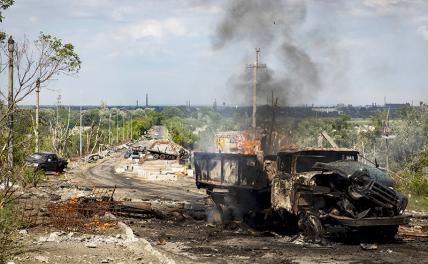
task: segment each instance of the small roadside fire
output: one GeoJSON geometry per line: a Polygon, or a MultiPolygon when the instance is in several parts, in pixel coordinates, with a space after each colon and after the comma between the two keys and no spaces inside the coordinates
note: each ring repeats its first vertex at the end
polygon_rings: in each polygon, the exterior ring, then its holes
{"type": "Polygon", "coordinates": [[[253,139],[253,138],[248,131],[228,131],[226,132],[220,132],[215,135],[215,144],[216,152],[221,153],[249,154],[254,154],[261,149],[260,138],[253,139]]]}

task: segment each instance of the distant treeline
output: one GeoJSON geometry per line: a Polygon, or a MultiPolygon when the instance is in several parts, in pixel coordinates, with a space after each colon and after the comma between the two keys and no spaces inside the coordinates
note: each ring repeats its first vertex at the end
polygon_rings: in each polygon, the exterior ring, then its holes
{"type": "MultiPolygon", "coordinates": [[[[342,115],[347,115],[353,118],[368,118],[379,113],[385,112],[389,110],[391,119],[398,118],[403,110],[407,108],[416,108],[421,106],[412,106],[407,103],[405,104],[388,104],[380,106],[376,105],[362,106],[354,106],[350,105],[344,106],[280,106],[276,107],[275,111],[279,117],[307,118],[308,117],[338,117],[342,115]]],[[[206,109],[212,109],[226,117],[231,117],[237,113],[251,116],[252,111],[252,107],[248,106],[186,106],[173,106],[180,109],[184,112],[191,113],[206,109]]],[[[122,110],[128,110],[144,109],[148,108],[160,112],[172,106],[151,106],[147,107],[141,106],[115,106],[111,105],[106,107],[122,110]]],[[[270,117],[272,114],[272,106],[266,105],[261,105],[257,107],[257,118],[264,119],[270,117]]],[[[82,106],[70,105],[71,110],[79,110],[81,106],[83,111],[84,110],[98,109],[101,106],[92,106],[88,105],[82,106]]],[[[56,108],[56,105],[45,105],[40,108],[47,109],[56,108]]],[[[25,109],[31,109],[35,106],[25,105],[19,107],[25,109]]]]}

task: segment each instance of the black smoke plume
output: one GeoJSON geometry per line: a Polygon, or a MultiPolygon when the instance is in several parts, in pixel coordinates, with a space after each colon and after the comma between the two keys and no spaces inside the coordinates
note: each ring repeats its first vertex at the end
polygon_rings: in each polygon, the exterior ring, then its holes
{"type": "MultiPolygon", "coordinates": [[[[258,88],[257,95],[259,104],[266,102],[266,98],[271,96],[271,90],[279,100],[280,105],[300,103],[314,98],[322,86],[319,74],[319,67],[304,48],[298,44],[296,37],[305,21],[307,13],[307,8],[304,0],[231,0],[226,2],[224,17],[220,21],[213,39],[213,49],[221,49],[233,44],[245,44],[262,49],[262,58],[276,56],[279,60],[283,67],[274,71],[272,67],[258,70],[258,88]]],[[[243,72],[231,76],[228,82],[234,94],[239,96],[243,104],[249,105],[252,92],[252,70],[243,68],[243,72]]],[[[249,49],[248,53],[252,54],[255,49],[249,49]]]]}

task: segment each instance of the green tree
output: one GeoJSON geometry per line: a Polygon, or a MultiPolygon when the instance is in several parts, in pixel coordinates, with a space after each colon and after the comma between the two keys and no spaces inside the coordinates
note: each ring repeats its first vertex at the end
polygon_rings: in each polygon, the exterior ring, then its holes
{"type": "MultiPolygon", "coordinates": [[[[0,10],[5,10],[14,4],[14,0],[0,0],[0,10]]],[[[0,11],[0,22],[3,22],[4,16],[3,18],[2,11],[0,11]]]]}
{"type": "Polygon", "coordinates": [[[40,80],[41,87],[45,86],[47,82],[60,75],[74,75],[78,73],[81,67],[81,61],[74,47],[71,43],[65,43],[60,39],[48,34],[40,33],[39,38],[31,43],[26,37],[21,43],[15,42],[14,63],[17,79],[15,94],[15,104],[21,101],[36,89],[36,81],[40,80]]]}

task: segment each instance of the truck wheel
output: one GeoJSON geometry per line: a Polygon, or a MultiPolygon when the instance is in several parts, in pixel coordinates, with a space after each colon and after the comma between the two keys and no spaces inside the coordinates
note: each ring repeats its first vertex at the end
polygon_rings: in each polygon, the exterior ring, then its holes
{"type": "Polygon", "coordinates": [[[167,157],[163,154],[161,154],[160,157],[161,160],[165,160],[166,158],[167,157]]]}
{"type": "Polygon", "coordinates": [[[382,238],[386,241],[391,241],[395,240],[395,237],[398,232],[399,227],[398,225],[396,226],[385,226],[384,228],[380,229],[380,237],[382,238]]]}
{"type": "Polygon", "coordinates": [[[302,212],[299,216],[298,225],[303,234],[305,238],[315,243],[321,242],[322,240],[323,232],[323,228],[321,222],[317,216],[314,213],[310,212],[302,212]]]}
{"type": "Polygon", "coordinates": [[[154,160],[158,160],[159,158],[159,154],[153,154],[153,158],[154,160]]]}

